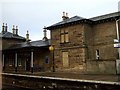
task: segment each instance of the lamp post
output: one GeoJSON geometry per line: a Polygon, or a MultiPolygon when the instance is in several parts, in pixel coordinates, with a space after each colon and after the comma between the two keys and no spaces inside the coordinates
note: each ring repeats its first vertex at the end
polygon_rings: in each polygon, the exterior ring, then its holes
{"type": "Polygon", "coordinates": [[[55,72],[55,68],[54,63],[55,65],[54,60],[54,46],[52,44],[49,48],[49,49],[52,54],[52,60],[53,58],[52,63],[52,71],[55,72]]]}

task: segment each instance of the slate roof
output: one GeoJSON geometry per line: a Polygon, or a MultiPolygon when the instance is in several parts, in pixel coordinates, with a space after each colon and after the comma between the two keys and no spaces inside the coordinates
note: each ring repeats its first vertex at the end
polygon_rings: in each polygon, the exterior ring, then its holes
{"type": "Polygon", "coordinates": [[[86,19],[84,18],[79,16],[75,16],[73,17],[72,17],[62,21],[52,25],[53,26],[61,25],[64,24],[77,21],[80,20],[86,19]]]}
{"type": "Polygon", "coordinates": [[[91,20],[78,16],[73,16],[75,17],[72,17],[62,21],[52,25],[48,27],[46,27],[46,29],[50,29],[50,28],[63,25],[68,24],[75,22],[82,21],[82,20],[86,20],[91,21],[91,20]]]}
{"type": "Polygon", "coordinates": [[[47,27],[46,28],[46,29],[50,29],[51,31],[51,28],[64,25],[70,23],[78,22],[79,21],[86,20],[93,23],[98,21],[101,20],[112,18],[116,17],[120,17],[120,12],[116,12],[108,14],[95,17],[86,19],[86,18],[81,17],[79,16],[75,16],[62,21],[47,27]]]}
{"type": "Polygon", "coordinates": [[[27,39],[21,36],[17,35],[16,35],[10,32],[3,32],[5,33],[0,33],[0,38],[5,38],[9,39],[7,38],[12,39],[16,39],[25,40],[27,39]]]}
{"type": "Polygon", "coordinates": [[[103,15],[90,18],[89,19],[93,21],[96,21],[106,19],[114,17],[120,17],[120,12],[113,12],[115,13],[111,13],[103,15]]]}
{"type": "Polygon", "coordinates": [[[50,46],[50,40],[49,39],[45,41],[41,40],[34,41],[27,43],[25,42],[14,45],[8,48],[9,49],[18,49],[22,48],[35,47],[41,47],[50,46]]]}

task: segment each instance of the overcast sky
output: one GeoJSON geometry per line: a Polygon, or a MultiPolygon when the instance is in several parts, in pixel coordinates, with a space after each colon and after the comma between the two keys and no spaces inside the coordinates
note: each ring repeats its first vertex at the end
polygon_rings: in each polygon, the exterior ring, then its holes
{"type": "MultiPolygon", "coordinates": [[[[29,29],[30,39],[33,40],[39,40],[43,38],[43,28],[44,26],[48,26],[56,23],[62,20],[62,13],[63,11],[67,12],[69,17],[72,17],[76,15],[86,18],[94,17],[97,16],[101,15],[118,11],[118,4],[119,0],[0,0],[0,26],[1,24],[1,27],[3,22],[8,24],[8,28],[11,33],[12,31],[12,27],[13,25],[17,25],[19,29],[19,34],[25,37],[27,29],[28,31],[29,29]]],[[[48,34],[48,38],[50,38],[49,33],[48,34]]]]}

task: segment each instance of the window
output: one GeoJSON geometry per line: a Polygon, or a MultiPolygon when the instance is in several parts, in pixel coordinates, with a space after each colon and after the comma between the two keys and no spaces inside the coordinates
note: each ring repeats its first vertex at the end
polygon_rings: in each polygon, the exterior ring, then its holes
{"type": "Polygon", "coordinates": [[[69,33],[65,34],[65,42],[69,42],[68,34],[69,33]]]}
{"type": "Polygon", "coordinates": [[[60,34],[61,42],[62,43],[70,42],[69,41],[69,37],[67,28],[66,30],[62,29],[61,30],[60,34]]]}
{"type": "Polygon", "coordinates": [[[64,43],[64,36],[65,35],[61,34],[61,43],[64,43]]]}
{"type": "Polygon", "coordinates": [[[96,50],[96,59],[100,60],[99,59],[99,50],[96,50]]]}

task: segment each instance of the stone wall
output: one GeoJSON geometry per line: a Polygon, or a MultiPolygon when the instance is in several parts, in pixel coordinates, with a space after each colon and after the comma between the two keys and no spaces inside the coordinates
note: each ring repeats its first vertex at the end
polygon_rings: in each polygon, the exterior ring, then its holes
{"type": "Polygon", "coordinates": [[[83,48],[73,48],[71,49],[57,50],[55,52],[55,58],[56,70],[59,71],[65,71],[70,72],[68,71],[72,72],[70,71],[74,72],[78,72],[79,70],[79,72],[84,70],[85,66],[84,68],[85,58],[84,50],[86,49],[83,48]],[[64,50],[68,52],[68,57],[69,55],[68,59],[69,57],[69,67],[63,67],[62,57],[62,53],[64,50]],[[59,56],[58,54],[59,52],[59,56]]]}
{"type": "Polygon", "coordinates": [[[87,74],[116,74],[116,61],[114,60],[105,60],[107,61],[103,60],[90,60],[92,61],[87,61],[86,65],[87,67],[87,74]]]}
{"type": "Polygon", "coordinates": [[[45,49],[43,50],[35,51],[34,54],[34,69],[35,67],[34,71],[42,72],[51,71],[53,70],[51,70],[52,64],[51,66],[52,62],[52,60],[51,53],[47,50],[49,49],[45,49]],[[48,62],[44,59],[48,58],[48,62]],[[44,53],[43,54],[43,52],[44,52],[44,53]]]}
{"type": "Polygon", "coordinates": [[[57,29],[53,30],[51,30],[51,43],[54,45],[55,49],[54,53],[55,61],[56,71],[79,71],[79,72],[84,70],[85,54],[86,47],[84,46],[84,42],[85,38],[84,33],[85,30],[83,29],[85,29],[84,24],[78,24],[76,25],[75,25],[67,27],[57,29]],[[60,32],[62,29],[66,30],[67,28],[69,37],[69,42],[67,43],[61,43],[60,40],[60,32]],[[69,67],[63,67],[62,56],[62,52],[63,52],[66,51],[68,52],[69,63],[69,67]]]}
{"type": "Polygon", "coordinates": [[[89,73],[100,74],[115,74],[116,72],[116,66],[115,62],[118,56],[117,50],[118,49],[114,48],[114,39],[116,39],[116,30],[115,21],[109,21],[111,22],[106,22],[98,24],[93,25],[92,30],[93,42],[90,44],[88,44],[88,57],[86,65],[87,66],[87,70],[89,73]],[[99,50],[99,60],[96,60],[96,50],[99,50]]]}
{"type": "MultiPolygon", "coordinates": [[[[93,34],[94,38],[94,47],[93,52],[94,50],[94,53],[97,48],[100,52],[100,59],[116,59],[116,54],[117,56],[116,49],[114,47],[114,39],[118,38],[116,36],[116,28],[115,21],[110,21],[112,22],[107,22],[99,24],[94,25],[93,29],[94,31],[94,36],[93,34]]],[[[94,60],[96,58],[94,56],[96,55],[91,56],[93,57],[94,60]]]]}
{"type": "Polygon", "coordinates": [[[58,70],[65,71],[63,70],[70,71],[84,71],[86,70],[90,72],[91,71],[95,71],[95,73],[111,73],[111,74],[115,73],[116,70],[115,61],[116,60],[118,56],[117,50],[118,49],[114,48],[114,39],[116,39],[116,28],[115,21],[107,21],[109,22],[105,22],[96,24],[90,24],[82,23],[74,25],[64,27],[57,29],[51,30],[51,43],[54,45],[55,49],[55,61],[56,67],[58,70]],[[62,30],[63,29],[67,29],[68,30],[69,38],[69,42],[67,43],[61,43],[60,40],[60,30],[62,30]],[[69,60],[69,66],[67,69],[63,68],[62,55],[62,53],[63,51],[67,51],[69,55],[68,54],[69,60]],[[96,50],[99,50],[99,57],[100,61],[96,61],[96,50]],[[107,67],[110,65],[112,65],[112,67],[111,71],[106,68],[107,67]],[[96,65],[93,65],[94,64],[96,65]]]}

